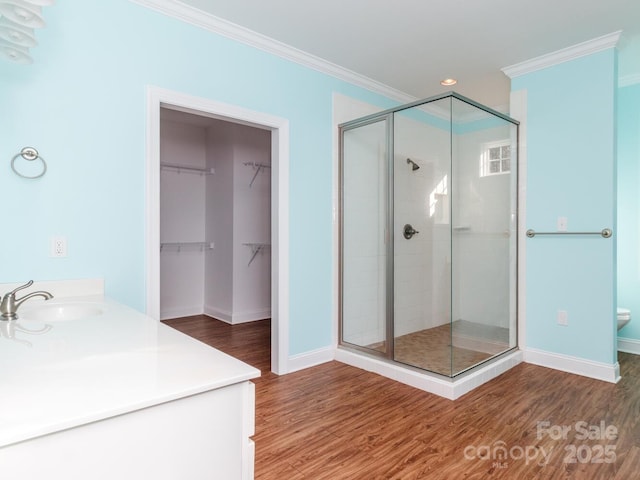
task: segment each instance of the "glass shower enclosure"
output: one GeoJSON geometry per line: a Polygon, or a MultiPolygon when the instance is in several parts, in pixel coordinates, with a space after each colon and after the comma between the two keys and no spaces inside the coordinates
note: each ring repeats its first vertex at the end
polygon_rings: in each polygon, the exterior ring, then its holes
{"type": "Polygon", "coordinates": [[[516,347],[517,277],[517,155],[518,121],[452,92],[340,124],[340,346],[448,377],[454,377],[516,347]]]}

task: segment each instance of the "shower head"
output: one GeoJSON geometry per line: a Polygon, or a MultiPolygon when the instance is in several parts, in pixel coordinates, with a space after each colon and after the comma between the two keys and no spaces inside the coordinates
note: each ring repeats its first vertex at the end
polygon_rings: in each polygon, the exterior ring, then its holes
{"type": "Polygon", "coordinates": [[[412,171],[415,171],[419,169],[420,167],[419,165],[409,158],[407,158],[407,164],[413,165],[412,166],[412,171]]]}

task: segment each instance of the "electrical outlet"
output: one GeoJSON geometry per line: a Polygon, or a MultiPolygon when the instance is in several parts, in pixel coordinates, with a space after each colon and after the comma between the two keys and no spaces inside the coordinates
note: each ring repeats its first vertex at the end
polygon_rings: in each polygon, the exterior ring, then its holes
{"type": "Polygon", "coordinates": [[[562,232],[566,232],[568,228],[568,221],[567,217],[558,217],[557,220],[557,231],[562,232]]]}
{"type": "Polygon", "coordinates": [[[557,315],[557,323],[560,325],[564,326],[568,326],[568,315],[567,311],[563,310],[558,310],[557,315]]]}
{"type": "Polygon", "coordinates": [[[50,256],[58,258],[65,257],[67,256],[67,242],[65,237],[55,236],[57,237],[51,237],[50,242],[50,256]]]}

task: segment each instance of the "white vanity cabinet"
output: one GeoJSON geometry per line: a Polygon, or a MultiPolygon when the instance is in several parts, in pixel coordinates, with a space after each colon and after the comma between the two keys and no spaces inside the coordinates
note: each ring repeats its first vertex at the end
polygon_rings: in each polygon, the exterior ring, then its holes
{"type": "Polygon", "coordinates": [[[243,382],[83,425],[0,448],[0,477],[15,480],[53,479],[76,480],[138,480],[142,479],[171,480],[253,479],[254,451],[252,439],[254,411],[254,391],[252,382],[243,382]]]}
{"type": "MultiPolygon", "coordinates": [[[[54,299],[61,306],[93,302],[101,313],[92,317],[50,321],[27,321],[28,309],[12,335],[0,337],[0,446],[0,478],[15,480],[56,479],[73,480],[171,480],[184,479],[253,480],[255,409],[255,390],[251,380],[261,375],[258,370],[129,308],[99,297],[77,299],[54,299]]],[[[56,305],[52,299],[46,306],[56,305]]]]}

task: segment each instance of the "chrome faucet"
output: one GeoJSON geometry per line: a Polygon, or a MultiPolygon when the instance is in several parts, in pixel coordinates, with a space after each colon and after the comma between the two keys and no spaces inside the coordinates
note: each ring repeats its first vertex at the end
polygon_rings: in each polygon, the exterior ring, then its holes
{"type": "Polygon", "coordinates": [[[16,292],[29,287],[33,284],[33,280],[32,280],[8,293],[3,297],[0,306],[0,320],[13,320],[17,318],[17,309],[23,302],[33,297],[40,296],[47,300],[53,298],[53,295],[45,291],[40,291],[32,292],[19,299],[15,299],[16,292]]]}

